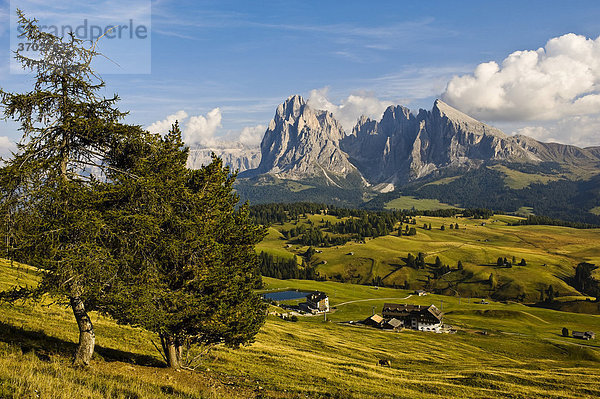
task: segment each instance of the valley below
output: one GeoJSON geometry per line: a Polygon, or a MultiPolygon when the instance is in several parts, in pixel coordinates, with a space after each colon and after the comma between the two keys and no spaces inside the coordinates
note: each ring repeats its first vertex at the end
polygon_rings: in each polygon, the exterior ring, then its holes
{"type": "MultiPolygon", "coordinates": [[[[256,251],[270,254],[279,259],[297,259],[298,268],[316,266],[317,280],[263,278],[263,287],[258,293],[292,290],[327,293],[331,308],[327,315],[299,316],[293,321],[277,316],[290,312],[280,307],[287,301],[271,303],[268,318],[253,344],[236,349],[219,346],[199,357],[193,368],[177,372],[166,368],[153,343],[159,338],[146,330],[120,325],[102,314],[92,313],[99,346],[89,370],[74,369],[69,362],[78,335],[68,310],[47,297],[41,301],[0,305],[1,396],[14,397],[92,398],[97,396],[132,398],[286,398],[505,397],[591,398],[600,395],[600,345],[596,339],[587,341],[563,336],[561,331],[600,331],[600,317],[596,300],[579,292],[568,282],[579,262],[600,262],[597,229],[578,229],[554,226],[514,226],[519,217],[495,214],[487,218],[414,216],[416,235],[398,236],[396,232],[358,242],[327,246],[315,245],[310,262],[301,262],[310,246],[300,245],[283,234],[302,225],[319,227],[326,232],[324,222],[337,223],[353,218],[298,212],[298,216],[281,223],[271,223],[267,235],[256,251]],[[438,307],[443,313],[443,324],[455,331],[454,335],[409,330],[384,331],[355,323],[381,311],[384,304],[391,302],[438,307]],[[540,291],[545,292],[550,284],[558,294],[552,303],[569,302],[588,304],[588,308],[562,311],[528,305],[540,302],[540,291]],[[405,265],[408,253],[424,252],[425,266],[419,270],[405,265]],[[497,266],[497,258],[526,259],[526,266],[497,266]],[[451,268],[447,274],[434,278],[435,258],[451,268]],[[497,275],[497,286],[490,287],[489,274],[497,275]],[[414,295],[417,288],[430,292],[423,296],[414,295]],[[383,358],[390,367],[378,365],[383,358]],[[456,270],[459,259],[464,269],[456,270]]],[[[38,273],[32,267],[1,261],[3,290],[17,283],[35,285],[38,273]]],[[[201,354],[196,347],[189,356],[201,354]]]]}

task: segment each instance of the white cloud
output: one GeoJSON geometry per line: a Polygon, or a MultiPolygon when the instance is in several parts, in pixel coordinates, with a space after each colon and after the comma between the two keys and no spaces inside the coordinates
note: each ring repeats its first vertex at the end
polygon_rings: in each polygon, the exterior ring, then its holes
{"type": "Polygon", "coordinates": [[[527,136],[543,142],[559,142],[560,140],[555,137],[553,132],[549,129],[543,126],[527,126],[518,129],[513,133],[516,134],[527,136]]]}
{"type": "Polygon", "coordinates": [[[393,104],[391,102],[383,101],[368,93],[363,93],[351,94],[338,105],[332,103],[328,98],[329,88],[314,89],[310,92],[310,96],[307,103],[312,107],[317,109],[326,110],[334,114],[335,118],[340,122],[348,134],[352,129],[360,116],[365,115],[371,118],[380,119],[383,113],[388,106],[393,104]]]}
{"type": "Polygon", "coordinates": [[[0,136],[0,157],[6,158],[10,156],[12,152],[16,150],[16,144],[9,139],[9,137],[5,136],[0,136]]]}
{"type": "Polygon", "coordinates": [[[596,146],[600,146],[600,114],[588,115],[575,116],[564,118],[557,122],[551,123],[546,123],[534,126],[526,126],[515,131],[516,134],[521,134],[546,142],[555,142],[575,145],[581,147],[596,146]]]}
{"type": "Polygon", "coordinates": [[[477,118],[494,121],[509,120],[515,121],[536,120],[540,121],[557,120],[566,117],[596,114],[600,108],[600,38],[592,39],[570,33],[562,36],[550,39],[542,49],[512,52],[499,66],[495,61],[479,64],[471,74],[453,77],[448,84],[442,96],[444,101],[477,118]]]}
{"type": "Polygon", "coordinates": [[[244,127],[241,132],[239,136],[239,142],[244,145],[251,147],[258,146],[261,142],[266,129],[266,125],[257,125],[253,127],[244,127]]]}
{"type": "Polygon", "coordinates": [[[183,141],[189,146],[193,148],[203,148],[201,147],[221,148],[257,147],[260,143],[266,129],[266,125],[247,126],[237,132],[228,132],[224,135],[219,130],[222,126],[222,115],[221,108],[215,108],[204,115],[198,115],[190,116],[186,111],[182,110],[168,116],[164,119],[153,123],[146,128],[153,133],[165,134],[170,129],[172,124],[177,120],[182,131],[183,141]]]}
{"type": "Polygon", "coordinates": [[[168,116],[164,119],[160,121],[157,121],[148,126],[146,129],[152,133],[161,134],[166,134],[175,122],[175,121],[179,121],[181,126],[182,121],[186,119],[188,115],[184,110],[180,110],[175,113],[168,116]]]}
{"type": "Polygon", "coordinates": [[[186,143],[191,146],[200,145],[211,145],[215,141],[214,137],[217,130],[221,126],[222,116],[220,108],[214,108],[205,115],[192,116],[187,122],[183,134],[183,138],[186,143]]]}

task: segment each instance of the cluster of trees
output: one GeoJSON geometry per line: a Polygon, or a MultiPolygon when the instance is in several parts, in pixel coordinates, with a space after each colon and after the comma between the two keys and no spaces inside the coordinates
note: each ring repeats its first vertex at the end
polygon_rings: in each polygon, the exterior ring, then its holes
{"type": "Polygon", "coordinates": [[[600,227],[600,225],[587,223],[564,221],[566,220],[554,219],[546,216],[528,215],[527,219],[516,222],[512,225],[540,225],[559,226],[575,228],[580,229],[589,229],[596,228],[600,227]]]}
{"type": "Polygon", "coordinates": [[[439,257],[436,256],[435,262],[434,264],[434,268],[432,271],[434,280],[450,272],[451,270],[449,265],[444,265],[439,257]]]}
{"type": "Polygon", "coordinates": [[[319,214],[328,210],[330,206],[322,204],[303,202],[297,203],[289,203],[285,204],[281,203],[263,204],[252,205],[249,209],[250,211],[250,215],[257,224],[268,225],[275,223],[284,223],[299,219],[299,217],[308,214],[319,214]]]}
{"type": "Polygon", "coordinates": [[[548,285],[548,287],[544,290],[545,289],[540,290],[540,300],[541,302],[550,303],[554,302],[555,298],[559,296],[561,294],[557,291],[555,291],[553,286],[552,285],[548,285]]]}
{"type": "Polygon", "coordinates": [[[416,269],[424,269],[426,264],[424,254],[420,251],[417,256],[416,258],[412,253],[408,253],[405,263],[406,263],[406,266],[416,269]]]}
{"type": "Polygon", "coordinates": [[[316,271],[315,266],[302,260],[302,267],[299,267],[297,258],[285,258],[277,257],[263,251],[259,254],[259,262],[261,274],[264,276],[280,279],[295,279],[318,280],[322,279],[316,271]]]}
{"type": "MultiPolygon", "coordinates": [[[[449,228],[452,229],[459,229],[459,227],[458,223],[453,224],[451,223],[450,222],[449,228]]],[[[445,224],[443,224],[440,228],[440,230],[445,231],[446,229],[445,224]]],[[[430,224],[428,229],[431,230],[431,224],[430,224]]]]}
{"type": "Polygon", "coordinates": [[[599,282],[592,276],[592,272],[599,267],[591,263],[583,262],[576,265],[575,275],[573,279],[573,286],[580,292],[584,294],[600,297],[600,291],[599,282]]]}
{"type": "Polygon", "coordinates": [[[343,245],[354,238],[349,236],[331,235],[323,232],[321,229],[310,224],[306,225],[302,224],[289,230],[285,230],[281,233],[288,239],[294,239],[294,242],[302,245],[315,246],[321,246],[325,247],[339,245],[343,245]]]}
{"type": "Polygon", "coordinates": [[[403,217],[397,213],[385,212],[366,212],[360,217],[353,217],[337,223],[325,222],[325,228],[333,232],[341,234],[350,234],[359,239],[364,239],[364,237],[376,237],[386,235],[393,231],[396,223],[403,217]]]}
{"type": "Polygon", "coordinates": [[[182,367],[184,348],[196,343],[205,347],[220,343],[235,347],[252,341],[265,320],[265,306],[252,289],[261,283],[254,246],[264,238],[264,229],[251,222],[247,205],[237,208],[238,198],[232,188],[236,176],[216,158],[207,166],[193,171],[186,168],[188,150],[183,143],[177,122],[164,136],[151,134],[136,126],[121,123],[124,114],[115,107],[119,97],[105,98],[98,96],[105,84],[90,67],[97,51],[74,36],[63,39],[40,30],[36,23],[19,12],[19,24],[25,39],[39,47],[39,58],[28,58],[17,51],[16,59],[37,78],[33,90],[25,93],[0,92],[4,117],[19,122],[24,137],[16,152],[0,169],[0,199],[2,256],[38,267],[41,281],[37,287],[16,287],[0,295],[5,300],[40,298],[47,293],[71,307],[79,329],[79,341],[74,358],[74,365],[87,366],[94,351],[95,335],[89,312],[95,310],[111,316],[119,322],[142,327],[159,334],[165,359],[170,367],[182,367]]]}
{"type": "Polygon", "coordinates": [[[399,222],[414,224],[417,222],[412,218],[418,216],[441,217],[449,218],[459,214],[466,214],[467,217],[484,217],[484,215],[493,215],[493,211],[486,209],[468,209],[464,210],[458,209],[418,210],[408,210],[396,211],[388,210],[384,211],[367,209],[362,209],[343,207],[322,203],[297,202],[293,203],[277,203],[257,204],[249,207],[251,217],[259,224],[267,225],[275,223],[283,223],[293,221],[298,221],[300,217],[303,217],[309,214],[325,214],[339,218],[346,218],[350,217],[359,219],[370,218],[380,218],[393,220],[395,224],[399,222]]]}
{"type": "MultiPolygon", "coordinates": [[[[500,267],[506,267],[510,268],[514,265],[517,265],[517,261],[515,256],[513,256],[511,261],[510,261],[505,257],[498,257],[497,262],[497,266],[500,267]]],[[[526,266],[527,264],[526,260],[523,257],[518,264],[518,266],[526,266]]]]}
{"type": "MultiPolygon", "coordinates": [[[[315,205],[311,211],[326,212],[330,215],[347,219],[334,223],[328,220],[322,220],[322,226],[318,227],[310,220],[306,223],[298,223],[300,217],[306,216],[303,210],[310,210],[312,204],[301,203],[293,204],[261,205],[257,207],[256,214],[261,216],[254,219],[272,223],[275,217],[285,221],[292,217],[296,217],[296,225],[288,230],[283,230],[282,233],[286,239],[292,239],[299,244],[313,246],[327,246],[342,245],[352,240],[361,241],[368,237],[376,237],[386,235],[393,231],[395,224],[402,221],[416,223],[415,219],[411,220],[401,213],[395,212],[374,212],[354,209],[336,208],[328,208],[323,205],[315,205]],[[328,235],[327,231],[334,233],[328,235]]],[[[417,234],[415,229],[412,234],[417,234]]],[[[407,225],[407,234],[409,229],[407,225]]]]}
{"type": "Polygon", "coordinates": [[[487,219],[491,217],[495,214],[491,209],[483,208],[468,208],[470,209],[466,209],[461,213],[465,217],[471,217],[475,219],[487,219]]]}
{"type": "Polygon", "coordinates": [[[404,225],[404,231],[402,228],[402,224],[398,229],[398,235],[400,236],[404,235],[405,236],[413,236],[417,234],[416,228],[414,227],[409,227],[408,225],[404,225]]]}
{"type": "MultiPolygon", "coordinates": [[[[426,265],[425,255],[421,252],[419,252],[416,257],[412,253],[408,253],[407,257],[405,259],[406,266],[419,270],[420,269],[424,269],[426,265]]],[[[448,265],[444,264],[437,255],[434,263],[431,268],[434,280],[452,271],[452,268],[448,265]]],[[[457,263],[457,270],[462,270],[465,268],[460,260],[457,263]]]]}

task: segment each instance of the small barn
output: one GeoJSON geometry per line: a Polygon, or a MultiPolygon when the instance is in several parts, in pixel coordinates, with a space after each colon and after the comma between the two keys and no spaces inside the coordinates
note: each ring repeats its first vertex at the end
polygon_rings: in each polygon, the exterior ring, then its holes
{"type": "Polygon", "coordinates": [[[382,326],[385,321],[383,317],[377,314],[373,314],[375,315],[369,317],[362,322],[366,325],[368,325],[374,327],[382,327],[382,326]]]}
{"type": "Polygon", "coordinates": [[[392,318],[384,323],[383,328],[397,330],[402,328],[404,324],[403,323],[401,320],[394,318],[392,318]]]}
{"type": "Polygon", "coordinates": [[[591,339],[595,339],[595,333],[591,331],[584,332],[574,331],[572,333],[572,337],[575,338],[587,340],[591,339]]]}

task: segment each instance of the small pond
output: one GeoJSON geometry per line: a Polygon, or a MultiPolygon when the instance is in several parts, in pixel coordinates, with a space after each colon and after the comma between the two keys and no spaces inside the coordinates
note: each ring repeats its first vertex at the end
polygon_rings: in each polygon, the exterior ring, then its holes
{"type": "Polygon", "coordinates": [[[310,292],[299,291],[295,290],[289,290],[285,291],[275,292],[263,294],[263,298],[278,301],[301,299],[305,298],[310,292]]]}

